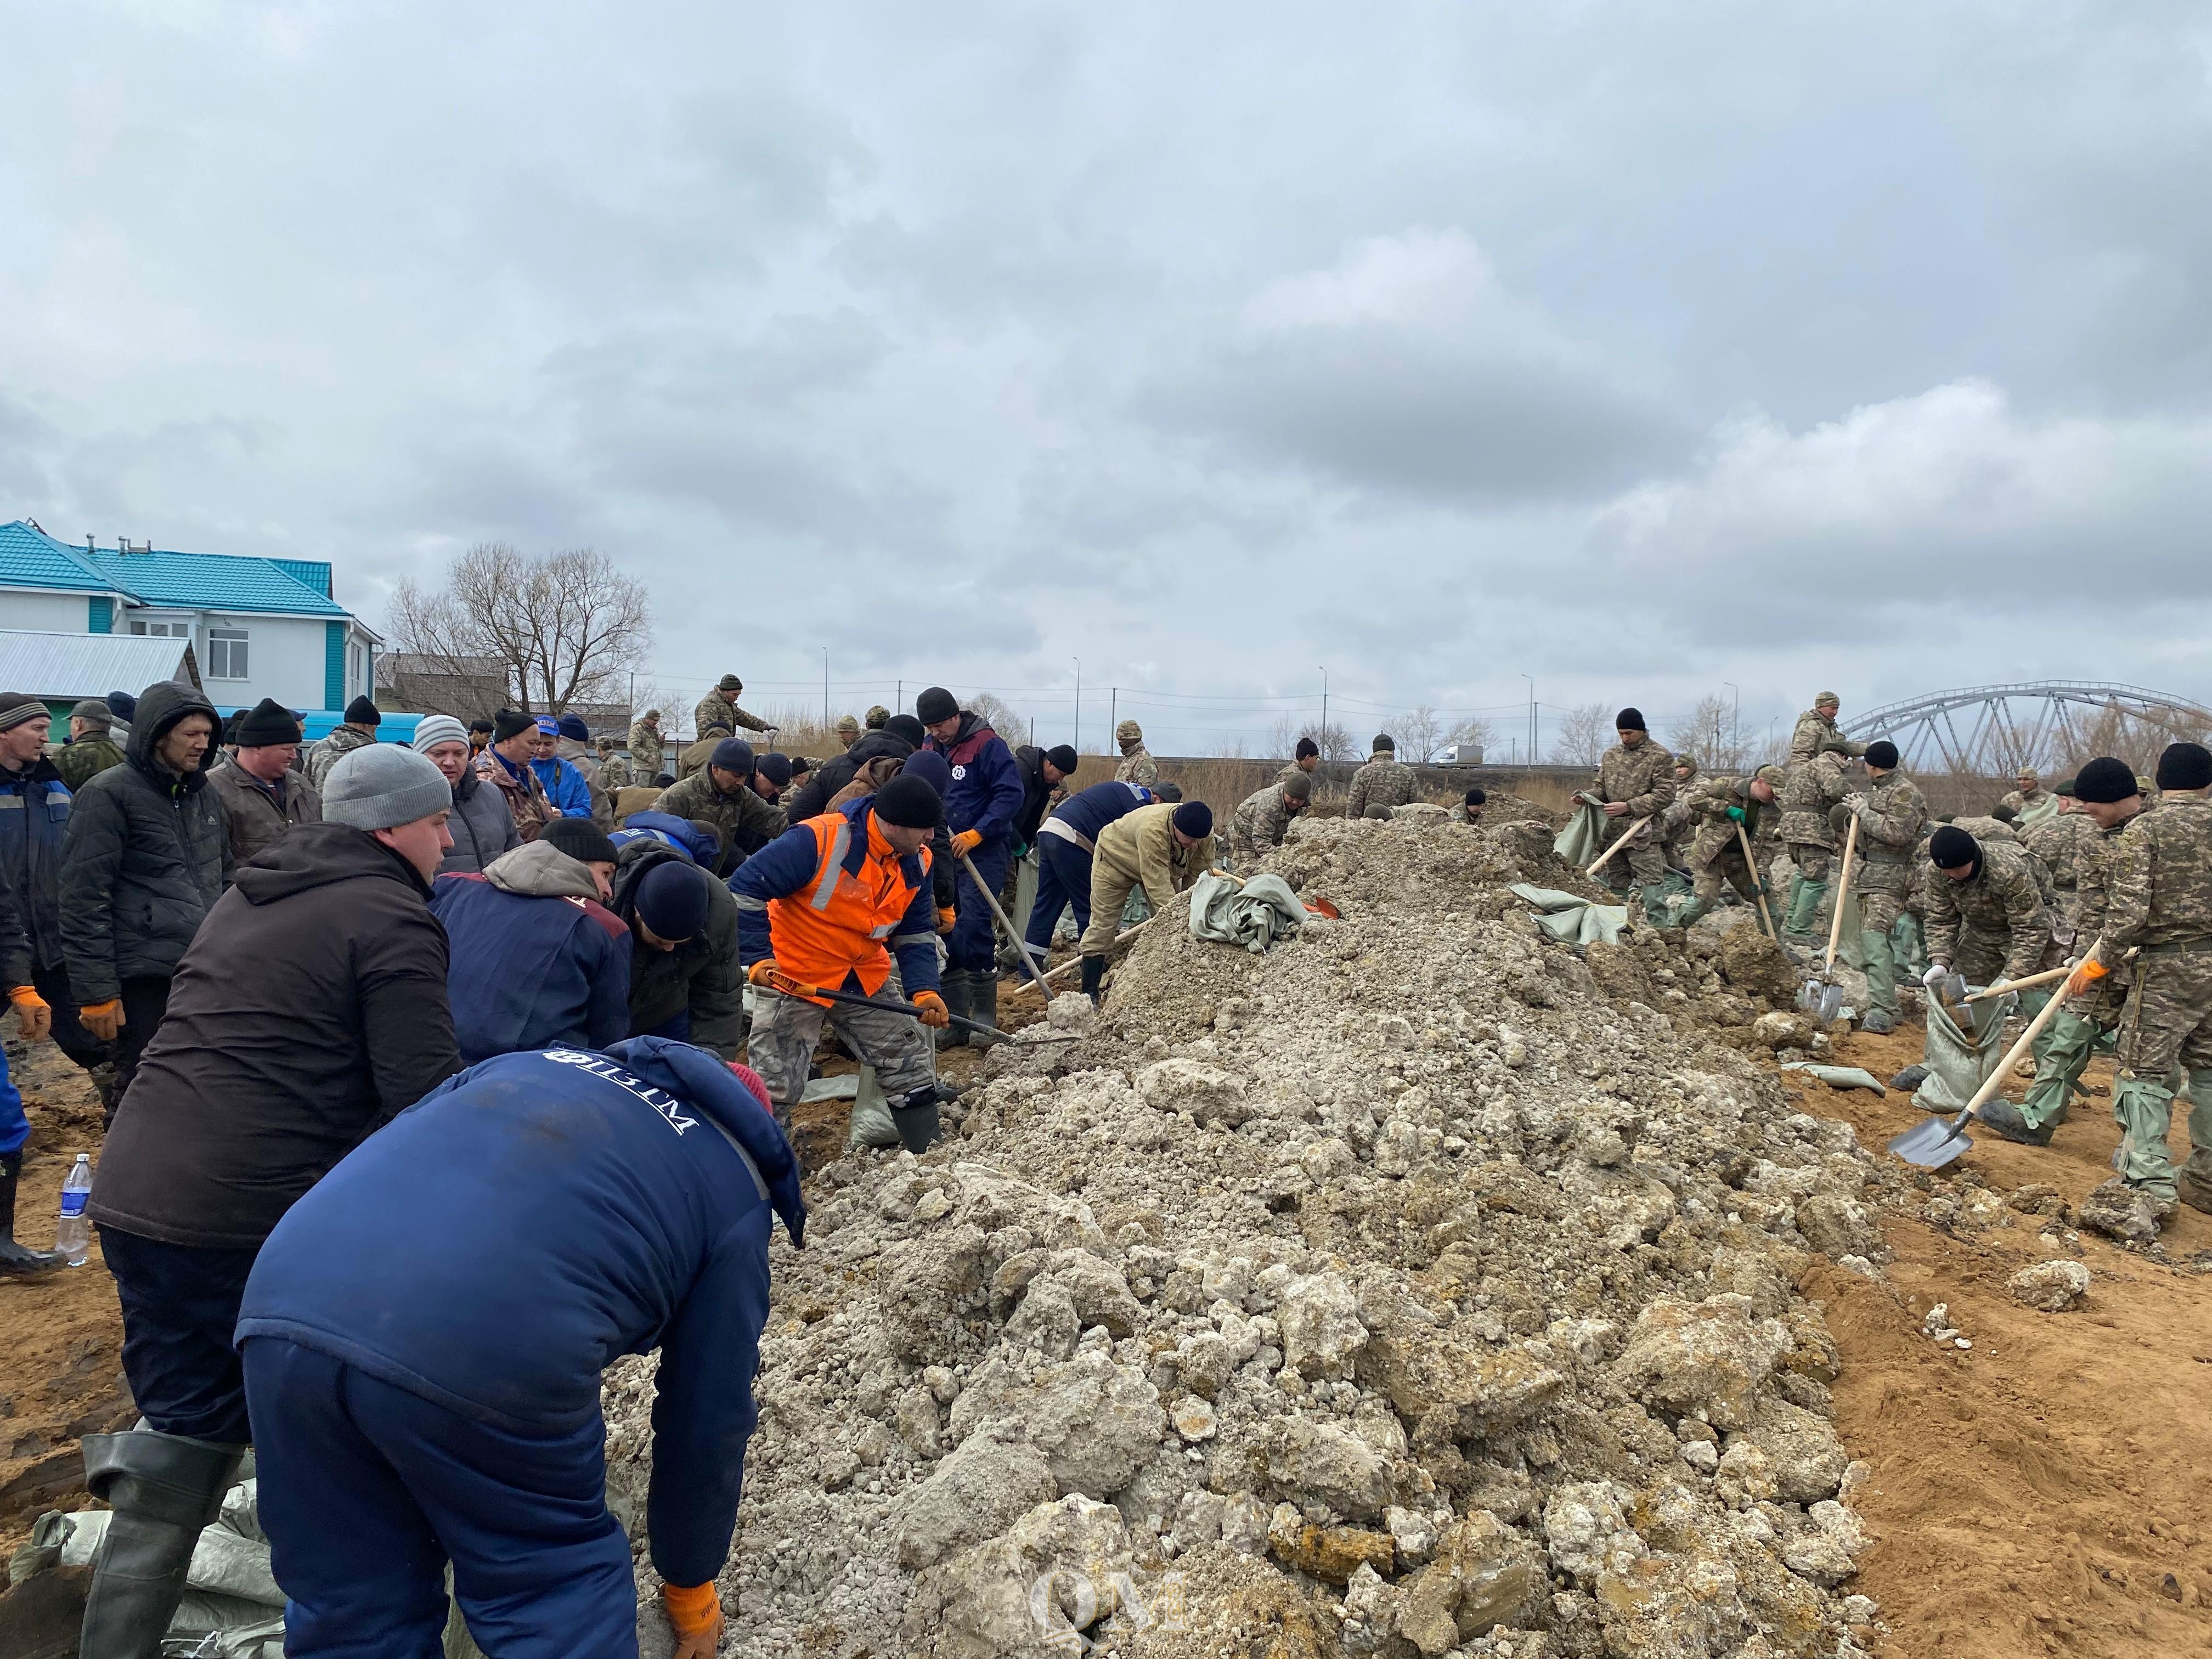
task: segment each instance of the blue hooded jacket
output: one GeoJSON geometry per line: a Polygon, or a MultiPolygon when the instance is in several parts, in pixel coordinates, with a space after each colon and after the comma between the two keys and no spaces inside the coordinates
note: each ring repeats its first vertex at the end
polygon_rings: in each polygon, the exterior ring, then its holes
{"type": "Polygon", "coordinates": [[[944,797],[946,823],[954,835],[973,829],[980,832],[985,842],[1009,840],[1025,793],[1018,766],[1006,744],[974,714],[963,711],[953,740],[948,744],[929,738],[928,748],[945,756],[951,769],[951,786],[944,797]]]}
{"type": "Polygon", "coordinates": [[[538,778],[550,801],[565,816],[591,818],[592,808],[589,786],[580,772],[571,763],[556,757],[530,760],[529,764],[538,778]]]}
{"type": "Polygon", "coordinates": [[[1126,782],[1109,781],[1087,787],[1069,798],[1049,815],[1064,823],[1085,839],[1094,843],[1104,827],[1152,801],[1152,793],[1141,786],[1126,782]]]}
{"type": "Polygon", "coordinates": [[[713,1579],[728,1555],[755,1408],[750,1390],[769,1303],[769,1241],[773,1212],[800,1246],[805,1214],[793,1155],[766,1104],[711,1053],[661,1038],[633,1038],[603,1053],[557,1049],[501,1055],[455,1076],[362,1142],[289,1210],[262,1247],[244,1295],[236,1340],[275,1336],[322,1352],[457,1413],[518,1433],[580,1433],[598,1426],[601,1371],[617,1356],[660,1349],[647,1522],[653,1565],[667,1582],[690,1585],[713,1579]]]}

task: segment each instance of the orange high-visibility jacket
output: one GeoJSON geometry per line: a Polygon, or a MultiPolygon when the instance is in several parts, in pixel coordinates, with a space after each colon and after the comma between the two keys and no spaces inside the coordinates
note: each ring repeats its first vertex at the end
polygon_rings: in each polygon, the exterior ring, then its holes
{"type": "Polygon", "coordinates": [[[740,911],[740,957],[746,964],[770,957],[782,970],[807,983],[876,995],[888,981],[891,952],[896,951],[906,996],[939,988],[929,849],[902,856],[885,839],[875,823],[872,797],[795,825],[744,862],[728,882],[740,911]]]}

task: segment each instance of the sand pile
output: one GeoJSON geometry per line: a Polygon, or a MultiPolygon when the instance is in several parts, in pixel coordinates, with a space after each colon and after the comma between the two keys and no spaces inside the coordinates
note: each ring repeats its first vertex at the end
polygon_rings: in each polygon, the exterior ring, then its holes
{"type": "MultiPolygon", "coordinates": [[[[1847,1126],[1798,1115],[1735,1048],[1815,1042],[1810,1030],[1751,1032],[1795,988],[1772,947],[1717,922],[1678,949],[1646,937],[1582,956],[1542,939],[1507,884],[1572,887],[1541,823],[1300,823],[1273,867],[1343,912],[1260,957],[1158,927],[1118,969],[1103,1015],[1073,998],[992,1060],[933,1152],[848,1158],[823,1172],[807,1251],[779,1244],[739,1537],[723,1578],[734,1650],[757,1655],[996,1656],[1097,1650],[1133,1655],[1851,1656],[1870,1636],[1871,1605],[1846,1593],[1863,1534],[1848,1503],[1854,1471],[1829,1419],[1837,1353],[1819,1312],[1792,1288],[1814,1252],[1878,1261],[1872,1163],[1847,1126]]],[[[610,1491],[642,1553],[651,1363],[609,1374],[610,1491]]],[[[648,1611],[648,1653],[667,1644],[648,1611]]]]}

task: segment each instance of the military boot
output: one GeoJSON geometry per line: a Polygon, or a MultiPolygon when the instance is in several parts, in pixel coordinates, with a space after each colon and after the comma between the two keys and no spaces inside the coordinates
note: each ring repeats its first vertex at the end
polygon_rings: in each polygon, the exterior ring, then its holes
{"type": "Polygon", "coordinates": [[[161,1433],[142,1422],[127,1433],[86,1435],[82,1440],[88,1491],[112,1505],[112,1516],[94,1560],[78,1650],[88,1659],[154,1659],[183,1596],[188,1568],[201,1531],[216,1518],[243,1448],[161,1433]]]}
{"type": "Polygon", "coordinates": [[[1103,1005],[1103,981],[1107,964],[1103,955],[1085,955],[1081,959],[1081,990],[1097,1006],[1103,1005]]]}
{"type": "Polygon", "coordinates": [[[2171,1204],[2176,1194],[2177,1181],[2166,1140],[2174,1093],[2163,1084],[2124,1073],[2116,1083],[2113,1093],[2113,1115],[2123,1128],[2123,1139],[2112,1156],[2112,1165],[2128,1187],[2171,1204]]]}
{"type": "Polygon", "coordinates": [[[0,1276],[19,1278],[39,1277],[55,1271],[65,1264],[61,1252],[34,1249],[17,1243],[14,1235],[16,1199],[21,1160],[20,1152],[0,1155],[0,1276]]]}
{"type": "MultiPolygon", "coordinates": [[[[968,970],[949,970],[942,976],[940,990],[949,1014],[963,1018],[971,1018],[971,976],[968,970]]],[[[937,1030],[934,1035],[934,1045],[939,1051],[967,1045],[970,1035],[965,1028],[955,1024],[937,1030]]]]}
{"type": "Polygon", "coordinates": [[[2053,1129],[2048,1123],[2039,1124],[2030,1121],[2021,1109],[2000,1096],[1986,1102],[1977,1114],[1982,1122],[2006,1139],[2021,1144],[2041,1146],[2049,1145],[2053,1136],[2053,1129]]]}

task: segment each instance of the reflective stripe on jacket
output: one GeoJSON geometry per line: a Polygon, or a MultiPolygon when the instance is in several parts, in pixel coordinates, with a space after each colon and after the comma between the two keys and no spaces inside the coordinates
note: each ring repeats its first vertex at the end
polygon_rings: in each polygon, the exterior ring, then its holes
{"type": "Polygon", "coordinates": [[[902,984],[908,996],[938,985],[929,852],[900,855],[875,826],[872,797],[796,825],[746,862],[728,883],[741,910],[743,954],[748,963],[770,956],[782,970],[808,983],[840,989],[854,979],[864,994],[877,995],[889,979],[890,949],[898,951],[902,984]]]}

